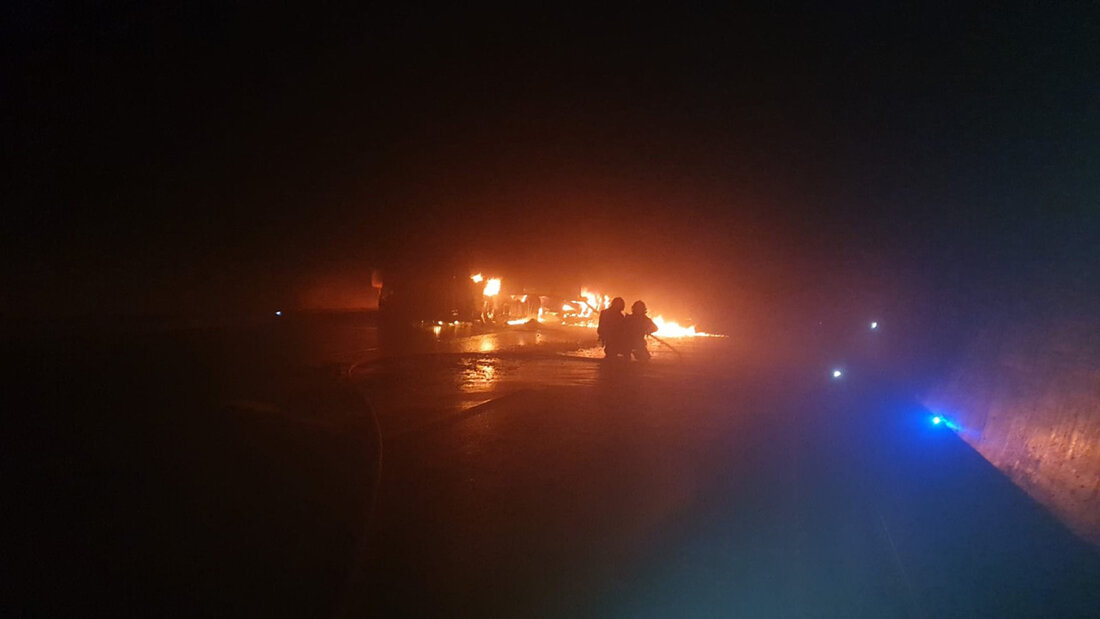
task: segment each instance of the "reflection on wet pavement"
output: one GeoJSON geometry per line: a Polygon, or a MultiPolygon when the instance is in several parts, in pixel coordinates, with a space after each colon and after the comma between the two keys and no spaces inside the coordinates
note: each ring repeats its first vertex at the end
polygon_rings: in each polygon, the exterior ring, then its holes
{"type": "Polygon", "coordinates": [[[488,359],[478,358],[464,360],[460,386],[461,390],[468,393],[477,393],[490,391],[496,378],[499,359],[488,359]]]}
{"type": "Polygon", "coordinates": [[[426,355],[381,360],[356,370],[354,378],[359,389],[369,401],[377,416],[384,436],[401,432],[442,416],[468,410],[492,400],[521,390],[556,385],[578,385],[591,384],[596,380],[598,364],[591,361],[556,356],[552,354],[494,353],[426,355]]]}
{"type": "MultiPolygon", "coordinates": [[[[393,436],[459,413],[463,413],[494,400],[525,390],[592,385],[619,371],[683,372],[684,353],[655,345],[653,361],[646,365],[624,362],[614,369],[605,367],[602,348],[594,345],[591,330],[577,329],[543,332],[518,329],[473,335],[459,327],[435,325],[443,335],[400,349],[403,354],[385,356],[355,366],[352,378],[375,412],[384,436],[393,436]]],[[[700,344],[692,342],[693,352],[700,344]]]]}
{"type": "Polygon", "coordinates": [[[351,376],[378,416],[385,456],[370,547],[373,553],[356,590],[365,614],[441,615],[455,609],[479,616],[1086,616],[1095,605],[1096,559],[953,436],[914,430],[909,398],[857,374],[839,388],[802,360],[778,362],[731,339],[675,340],[651,347],[652,362],[606,362],[590,337],[506,332],[436,339],[416,355],[406,349],[358,366],[351,376]],[[1042,613],[1053,602],[1062,612],[1042,613]]]}

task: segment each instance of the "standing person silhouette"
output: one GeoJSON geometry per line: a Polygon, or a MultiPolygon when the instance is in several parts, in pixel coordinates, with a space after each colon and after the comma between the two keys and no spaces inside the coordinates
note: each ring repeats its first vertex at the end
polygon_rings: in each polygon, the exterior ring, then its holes
{"type": "Polygon", "coordinates": [[[625,301],[620,297],[616,297],[611,302],[608,308],[600,312],[597,332],[599,339],[603,342],[605,353],[605,358],[616,358],[623,355],[629,358],[630,350],[625,338],[623,309],[625,311],[625,301]]]}
{"type": "Polygon", "coordinates": [[[626,354],[629,359],[630,354],[640,361],[648,360],[651,356],[646,345],[646,336],[659,330],[654,322],[647,315],[647,307],[643,301],[639,300],[632,304],[631,313],[624,318],[624,330],[628,349],[626,354]]]}

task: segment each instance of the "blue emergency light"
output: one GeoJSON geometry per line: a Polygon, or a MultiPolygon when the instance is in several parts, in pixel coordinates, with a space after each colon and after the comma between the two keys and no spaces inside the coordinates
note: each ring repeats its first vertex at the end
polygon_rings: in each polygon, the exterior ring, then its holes
{"type": "Polygon", "coordinates": [[[958,425],[945,417],[941,415],[936,415],[931,418],[932,424],[937,426],[941,425],[946,427],[954,431],[958,431],[960,429],[958,425]]]}

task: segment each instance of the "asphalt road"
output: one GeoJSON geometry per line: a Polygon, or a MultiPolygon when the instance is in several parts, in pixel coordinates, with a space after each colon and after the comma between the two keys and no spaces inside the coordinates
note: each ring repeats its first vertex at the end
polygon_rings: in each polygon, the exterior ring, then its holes
{"type": "Polygon", "coordinates": [[[117,614],[152,616],[443,616],[1050,617],[1095,616],[1100,604],[1100,558],[950,431],[930,424],[896,373],[887,379],[868,361],[851,363],[841,381],[830,377],[832,351],[810,349],[799,355],[765,355],[738,339],[676,341],[677,353],[661,348],[650,365],[600,363],[584,332],[443,333],[397,343],[378,339],[369,323],[352,317],[205,329],[63,333],[10,339],[4,465],[10,524],[4,531],[4,614],[46,616],[117,614]]]}
{"type": "Polygon", "coordinates": [[[681,355],[662,350],[650,365],[601,363],[590,358],[544,356],[499,345],[482,354],[443,351],[413,360],[384,361],[357,369],[353,380],[374,408],[384,432],[382,474],[369,545],[370,563],[357,579],[349,613],[503,616],[973,617],[1094,616],[1100,606],[1100,559],[946,428],[928,424],[929,415],[872,367],[853,366],[837,381],[817,355],[760,362],[728,340],[680,341],[681,355]]]}

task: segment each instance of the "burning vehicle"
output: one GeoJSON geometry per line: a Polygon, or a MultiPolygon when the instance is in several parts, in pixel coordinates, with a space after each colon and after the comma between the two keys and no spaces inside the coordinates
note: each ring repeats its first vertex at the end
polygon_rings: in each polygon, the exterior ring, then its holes
{"type": "MultiPolygon", "coordinates": [[[[506,328],[527,325],[558,327],[597,328],[600,311],[610,306],[612,295],[582,286],[578,293],[568,294],[527,289],[503,278],[480,271],[474,272],[460,268],[428,270],[396,270],[387,274],[382,280],[379,308],[384,319],[391,323],[397,322],[430,326],[467,323],[490,329],[506,328]]],[[[693,325],[683,326],[656,313],[652,318],[658,329],[655,335],[662,337],[689,337],[714,335],[697,331],[693,325]]]]}

